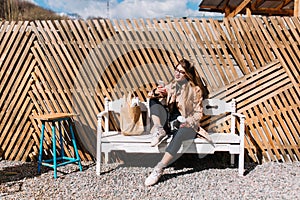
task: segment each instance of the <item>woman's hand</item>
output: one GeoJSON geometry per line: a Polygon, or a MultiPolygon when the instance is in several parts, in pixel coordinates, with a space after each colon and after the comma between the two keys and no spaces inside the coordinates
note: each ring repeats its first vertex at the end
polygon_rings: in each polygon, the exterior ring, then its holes
{"type": "Polygon", "coordinates": [[[187,123],[181,123],[179,127],[180,128],[188,127],[186,125],[186,124],[187,123]]]}
{"type": "Polygon", "coordinates": [[[186,127],[187,128],[191,127],[189,123],[185,122],[186,123],[181,123],[179,127],[182,128],[186,127]]]}
{"type": "Polygon", "coordinates": [[[159,85],[155,91],[155,94],[161,96],[167,96],[167,91],[165,87],[159,85]]]}
{"type": "Polygon", "coordinates": [[[158,87],[153,90],[149,92],[148,93],[148,98],[162,98],[167,96],[167,90],[164,86],[160,86],[160,84],[158,87]]]}

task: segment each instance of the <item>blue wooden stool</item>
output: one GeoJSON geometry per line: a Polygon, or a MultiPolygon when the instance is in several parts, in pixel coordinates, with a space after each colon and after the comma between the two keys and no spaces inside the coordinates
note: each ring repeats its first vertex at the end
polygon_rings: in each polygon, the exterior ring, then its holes
{"type": "Polygon", "coordinates": [[[56,180],[57,176],[57,167],[63,166],[72,163],[78,163],[80,171],[82,171],[82,167],[80,162],[80,158],[78,152],[78,150],[76,144],[75,137],[72,126],[71,122],[71,118],[77,114],[65,113],[54,113],[52,114],[46,114],[44,115],[34,116],[35,119],[38,119],[42,121],[42,127],[40,141],[39,153],[38,160],[38,173],[40,173],[41,165],[47,166],[53,168],[54,170],[54,177],[56,180]],[[45,125],[46,121],[51,123],[52,133],[52,139],[53,157],[52,159],[44,160],[42,160],[43,145],[44,135],[45,125]],[[75,154],[75,158],[69,157],[64,156],[64,148],[62,136],[61,123],[63,121],[67,121],[69,126],[69,129],[71,133],[71,138],[73,145],[75,154]],[[56,152],[56,142],[55,123],[58,122],[59,131],[60,137],[60,144],[61,150],[60,155],[61,156],[57,157],[56,152]]]}

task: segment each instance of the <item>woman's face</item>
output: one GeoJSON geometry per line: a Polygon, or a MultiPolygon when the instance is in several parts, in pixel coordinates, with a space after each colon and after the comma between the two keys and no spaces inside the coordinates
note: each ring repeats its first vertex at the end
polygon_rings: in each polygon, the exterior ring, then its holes
{"type": "Polygon", "coordinates": [[[179,65],[175,68],[174,75],[175,81],[180,82],[186,79],[185,73],[186,73],[184,69],[181,65],[179,65]]]}

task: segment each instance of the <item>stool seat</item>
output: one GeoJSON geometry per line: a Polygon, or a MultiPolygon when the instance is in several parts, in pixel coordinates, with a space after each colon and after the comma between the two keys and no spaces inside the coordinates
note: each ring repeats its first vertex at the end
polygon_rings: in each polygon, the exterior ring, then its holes
{"type": "Polygon", "coordinates": [[[40,173],[41,164],[42,165],[50,167],[54,169],[54,177],[56,180],[57,176],[57,167],[63,166],[72,163],[78,163],[80,171],[82,171],[82,167],[81,165],[77,147],[75,137],[72,126],[71,118],[77,115],[78,114],[72,113],[52,113],[48,114],[40,115],[33,116],[34,119],[41,120],[42,124],[39,153],[38,162],[38,173],[40,173]],[[43,146],[44,134],[45,126],[45,122],[51,122],[52,136],[52,144],[53,158],[51,159],[46,160],[42,160],[43,146]],[[72,157],[68,157],[64,156],[64,145],[62,137],[61,122],[63,121],[67,121],[69,126],[69,129],[71,133],[71,139],[73,144],[74,152],[75,153],[74,158],[72,157]],[[60,145],[61,149],[60,152],[60,156],[57,156],[56,147],[56,128],[55,123],[58,122],[59,133],[60,137],[60,145]]]}
{"type": "Polygon", "coordinates": [[[51,114],[36,115],[32,117],[35,119],[37,119],[47,121],[58,120],[65,119],[75,116],[79,115],[78,114],[72,113],[49,113],[51,114]]]}

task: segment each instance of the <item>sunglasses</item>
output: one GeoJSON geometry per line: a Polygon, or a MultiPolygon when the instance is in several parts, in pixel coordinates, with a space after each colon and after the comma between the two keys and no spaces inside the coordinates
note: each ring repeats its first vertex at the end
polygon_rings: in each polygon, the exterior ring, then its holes
{"type": "Polygon", "coordinates": [[[176,67],[175,72],[181,73],[179,74],[185,75],[185,71],[184,70],[180,70],[177,68],[176,67]]]}

